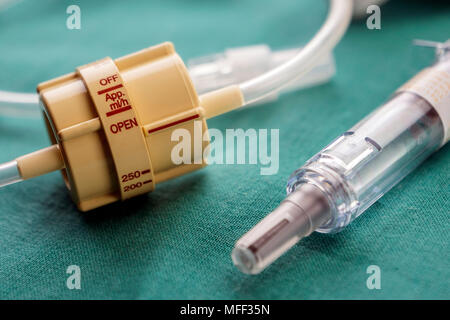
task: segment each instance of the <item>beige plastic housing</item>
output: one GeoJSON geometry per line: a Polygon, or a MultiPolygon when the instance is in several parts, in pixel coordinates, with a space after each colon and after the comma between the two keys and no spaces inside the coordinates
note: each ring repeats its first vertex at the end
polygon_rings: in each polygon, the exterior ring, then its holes
{"type": "MultiPolygon", "coordinates": [[[[73,73],[40,84],[37,88],[46,117],[47,128],[51,139],[61,153],[64,164],[62,174],[73,199],[80,210],[85,211],[153,190],[156,184],[204,167],[206,163],[202,153],[201,159],[193,159],[196,155],[192,147],[190,164],[174,164],[171,158],[172,149],[179,142],[170,140],[173,130],[183,128],[188,130],[194,138],[194,121],[200,121],[202,133],[208,131],[205,119],[235,108],[243,104],[241,91],[236,87],[229,87],[205,96],[203,104],[201,104],[184,64],[171,43],[164,43],[114,60],[107,58],[79,68],[73,73]]],[[[58,169],[58,154],[54,147],[47,154],[52,160],[53,164],[49,167],[58,169]]],[[[21,172],[27,172],[26,157],[18,162],[21,172]]],[[[203,151],[207,146],[209,141],[202,141],[203,151]]]]}

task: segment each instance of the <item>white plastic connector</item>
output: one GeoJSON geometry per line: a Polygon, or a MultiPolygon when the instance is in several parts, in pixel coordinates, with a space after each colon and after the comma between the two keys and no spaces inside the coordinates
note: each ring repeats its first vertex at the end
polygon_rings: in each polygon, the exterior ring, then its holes
{"type": "MultiPolygon", "coordinates": [[[[198,93],[201,94],[215,90],[227,86],[241,83],[258,76],[290,60],[299,52],[300,48],[273,51],[265,44],[228,49],[224,52],[192,59],[188,61],[189,72],[198,93]]],[[[305,76],[300,78],[284,88],[282,92],[293,91],[321,84],[329,81],[335,73],[335,64],[332,53],[330,53],[318,60],[316,66],[309,72],[305,76]]],[[[273,94],[266,98],[257,102],[256,104],[277,100],[278,94],[273,94]]]]}

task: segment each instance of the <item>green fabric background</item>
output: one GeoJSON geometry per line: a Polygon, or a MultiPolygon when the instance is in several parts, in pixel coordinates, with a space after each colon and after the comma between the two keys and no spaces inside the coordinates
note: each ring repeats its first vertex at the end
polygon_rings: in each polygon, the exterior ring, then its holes
{"type": "MultiPolygon", "coordinates": [[[[315,234],[304,240],[259,276],[245,276],[232,266],[230,253],[235,241],[282,200],[287,177],[306,160],[380,104],[399,86],[432,61],[432,50],[410,46],[413,38],[421,38],[442,41],[450,37],[450,7],[433,1],[402,1],[396,0],[382,8],[382,30],[367,30],[364,21],[355,21],[335,51],[338,70],[336,77],[329,84],[284,96],[276,102],[253,109],[234,112],[208,121],[211,128],[280,128],[280,169],[277,175],[261,176],[257,165],[216,165],[158,186],[154,193],[84,214],[77,211],[66,191],[58,172],[0,189],[0,298],[30,298],[71,299],[94,298],[186,299],[333,299],[450,298],[449,247],[449,197],[450,159],[449,146],[443,147],[340,234],[330,235],[315,234]],[[82,290],[66,289],[66,268],[74,263],[82,269],[82,290]],[[366,268],[373,264],[380,266],[382,273],[382,290],[368,290],[366,268]]],[[[76,67],[105,56],[117,57],[166,40],[173,41],[180,55],[185,59],[221,51],[229,47],[266,43],[274,47],[287,47],[305,43],[324,21],[328,2],[315,0],[293,1],[205,1],[58,1],[25,1],[0,13],[0,88],[4,90],[33,91],[37,83],[71,71],[76,67]],[[79,3],[82,11],[82,30],[66,30],[66,6],[79,3]]],[[[50,144],[41,119],[17,119],[0,117],[0,163],[50,144]]]]}

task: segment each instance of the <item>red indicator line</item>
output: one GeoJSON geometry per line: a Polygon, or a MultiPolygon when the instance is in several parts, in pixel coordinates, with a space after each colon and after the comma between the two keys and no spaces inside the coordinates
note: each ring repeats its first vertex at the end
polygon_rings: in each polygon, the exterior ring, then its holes
{"type": "Polygon", "coordinates": [[[141,171],[141,174],[146,174],[150,172],[150,169],[145,170],[141,171]]]}
{"type": "Polygon", "coordinates": [[[169,127],[174,126],[178,124],[186,122],[200,117],[199,116],[198,114],[182,119],[178,120],[168,124],[155,128],[148,130],[148,133],[152,133],[169,127]]]}
{"type": "Polygon", "coordinates": [[[131,109],[131,106],[130,105],[128,106],[117,109],[114,110],[106,113],[106,116],[109,117],[116,114],[127,111],[131,109]]]}
{"type": "Polygon", "coordinates": [[[151,183],[153,181],[151,180],[146,180],[148,181],[144,181],[143,184],[151,183]]]}
{"type": "Polygon", "coordinates": [[[102,90],[98,91],[97,94],[100,95],[110,91],[115,90],[119,88],[122,88],[123,86],[123,84],[120,84],[115,86],[102,90]]]}

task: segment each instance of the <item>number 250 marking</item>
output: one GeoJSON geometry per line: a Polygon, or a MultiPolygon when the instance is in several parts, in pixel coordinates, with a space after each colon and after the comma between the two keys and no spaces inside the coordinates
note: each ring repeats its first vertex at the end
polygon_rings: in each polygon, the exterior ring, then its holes
{"type": "Polygon", "coordinates": [[[131,181],[140,177],[141,176],[141,172],[139,171],[134,171],[136,172],[132,172],[121,176],[122,182],[124,182],[131,181]]]}

